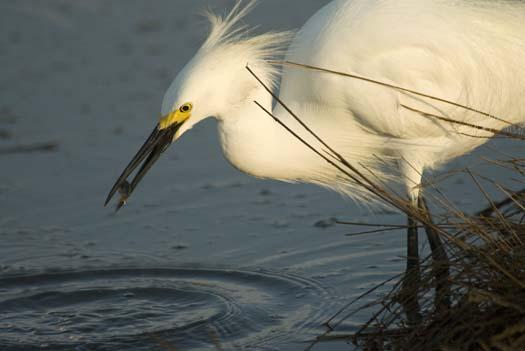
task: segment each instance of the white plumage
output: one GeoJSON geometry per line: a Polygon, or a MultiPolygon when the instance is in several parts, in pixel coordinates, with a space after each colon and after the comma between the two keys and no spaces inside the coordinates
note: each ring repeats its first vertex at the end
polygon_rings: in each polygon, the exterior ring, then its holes
{"type": "MultiPolygon", "coordinates": [[[[417,221],[424,224],[436,266],[436,298],[446,306],[448,272],[447,255],[418,188],[424,170],[438,166],[477,147],[499,130],[525,122],[525,2],[508,0],[334,0],[319,11],[293,36],[289,33],[272,33],[252,37],[240,22],[256,2],[239,2],[225,19],[210,13],[211,33],[201,48],[173,82],[164,99],[161,120],[148,139],[116,182],[106,200],[106,205],[119,188],[123,195],[117,208],[122,206],[145,174],[169,145],[206,117],[217,117],[222,147],[226,157],[236,168],[257,177],[314,183],[333,189],[367,203],[379,200],[365,190],[359,177],[352,179],[308,148],[272,119],[262,108],[266,109],[316,149],[325,152],[327,148],[303,128],[280,104],[273,106],[273,99],[263,85],[275,87],[279,72],[268,60],[276,58],[285,48],[287,61],[338,71],[351,73],[446,100],[453,104],[368,81],[287,65],[282,72],[279,98],[356,171],[375,182],[394,181],[405,185],[411,206],[390,197],[386,200],[409,214],[407,239],[407,281],[418,281],[418,252],[417,221]],[[131,184],[126,179],[142,163],[131,184]],[[485,113],[475,112],[456,104],[470,107],[485,113]],[[246,69],[247,64],[257,77],[246,69]]],[[[417,289],[407,294],[414,303],[403,305],[409,321],[418,324],[417,289]]]]}
{"type": "MultiPolygon", "coordinates": [[[[287,60],[369,77],[476,108],[515,124],[525,121],[525,4],[517,1],[397,0],[335,0],[316,13],[292,39],[286,55],[287,60]]],[[[425,168],[433,168],[482,144],[491,133],[470,127],[443,122],[414,111],[410,108],[498,130],[509,126],[499,120],[444,103],[358,80],[295,67],[284,67],[280,89],[280,98],[323,139],[356,167],[364,166],[382,179],[400,176],[412,199],[418,198],[417,185],[425,168]],[[401,173],[393,173],[397,165],[401,173]]],[[[195,106],[191,117],[181,128],[181,134],[203,118],[214,115],[218,120],[223,150],[229,161],[240,170],[259,177],[317,183],[355,197],[363,197],[363,190],[297,141],[254,103],[254,99],[272,111],[272,98],[244,68],[248,64],[268,85],[274,81],[276,69],[265,61],[279,54],[277,50],[285,43],[289,33],[273,33],[250,37],[238,23],[255,2],[249,2],[244,8],[239,1],[226,20],[210,14],[212,26],[211,35],[193,59],[178,76],[169,90],[163,103],[163,116],[189,100],[195,106]]],[[[305,132],[282,107],[276,106],[273,113],[315,146],[321,146],[305,132]]]]}
{"type": "Polygon", "coordinates": [[[285,66],[281,75],[280,97],[307,125],[356,168],[376,179],[397,181],[406,185],[409,199],[417,201],[422,172],[467,152],[486,141],[494,133],[434,118],[422,112],[497,130],[525,122],[525,2],[510,0],[334,0],[317,12],[296,34],[276,32],[253,36],[241,22],[256,1],[238,1],[226,18],[208,12],[212,30],[201,48],[178,75],[167,92],[162,107],[163,121],[118,180],[108,197],[108,201],[118,188],[123,188],[127,177],[149,153],[148,159],[129,189],[128,194],[168,145],[206,117],[215,117],[219,122],[219,131],[225,156],[237,168],[256,177],[315,183],[360,199],[373,200],[366,191],[295,139],[253,102],[258,102],[318,149],[325,149],[279,105],[273,106],[273,99],[245,68],[247,64],[266,85],[275,87],[279,77],[277,68],[267,61],[285,52],[289,61],[360,75],[465,105],[498,117],[491,117],[449,104],[369,82],[303,68],[285,66]]]}

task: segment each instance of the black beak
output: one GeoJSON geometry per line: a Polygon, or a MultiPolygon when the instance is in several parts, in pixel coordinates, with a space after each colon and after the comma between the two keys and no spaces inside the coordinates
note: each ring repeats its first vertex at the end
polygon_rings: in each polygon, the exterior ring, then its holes
{"type": "Polygon", "coordinates": [[[121,194],[121,198],[117,207],[117,211],[124,205],[138,184],[147,172],[159,158],[162,153],[170,146],[177,131],[181,127],[182,123],[177,123],[165,129],[159,130],[158,124],[155,128],[144,144],[133,158],[129,164],[124,170],[116,182],[113,186],[106,199],[104,206],[108,204],[118,190],[121,194]],[[141,167],[137,172],[130,184],[127,180],[128,176],[134,172],[141,162],[143,162],[141,167]]]}

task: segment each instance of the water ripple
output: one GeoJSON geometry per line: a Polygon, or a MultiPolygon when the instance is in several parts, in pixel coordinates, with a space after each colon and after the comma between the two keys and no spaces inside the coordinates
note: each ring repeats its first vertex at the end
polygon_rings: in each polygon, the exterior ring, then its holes
{"type": "Polygon", "coordinates": [[[232,345],[262,349],[278,349],[280,343],[293,341],[294,335],[318,335],[332,300],[330,291],[314,281],[291,274],[261,271],[191,268],[120,268],[116,269],[84,270],[0,277],[0,342],[6,350],[38,348],[42,350],[117,350],[128,349],[132,346],[134,350],[167,349],[200,349],[218,341],[225,348],[232,345]]]}

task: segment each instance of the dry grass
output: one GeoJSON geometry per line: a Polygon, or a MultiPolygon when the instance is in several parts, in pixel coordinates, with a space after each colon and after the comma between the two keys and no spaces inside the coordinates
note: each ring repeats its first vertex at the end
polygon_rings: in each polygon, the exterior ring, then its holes
{"type": "Polygon", "coordinates": [[[421,280],[418,291],[422,308],[422,322],[413,326],[407,323],[398,298],[402,284],[397,284],[391,292],[376,302],[376,306],[381,306],[378,313],[371,318],[357,334],[351,336],[352,341],[368,350],[525,350],[525,192],[512,193],[506,201],[492,205],[486,210],[476,216],[457,218],[455,233],[447,243],[450,260],[450,308],[437,311],[435,307],[438,302],[434,300],[435,281],[430,264],[423,264],[421,280]]]}

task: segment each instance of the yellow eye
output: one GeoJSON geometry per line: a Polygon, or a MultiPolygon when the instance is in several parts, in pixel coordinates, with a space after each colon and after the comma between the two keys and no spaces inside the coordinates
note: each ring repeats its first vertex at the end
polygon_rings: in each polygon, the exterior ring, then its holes
{"type": "Polygon", "coordinates": [[[179,108],[180,112],[185,113],[187,113],[191,111],[193,106],[192,105],[191,103],[186,103],[184,104],[179,108]]]}
{"type": "Polygon", "coordinates": [[[163,130],[175,124],[179,125],[183,123],[190,118],[193,105],[190,103],[186,103],[181,105],[178,110],[175,110],[167,115],[162,117],[159,123],[159,130],[163,130]]]}

